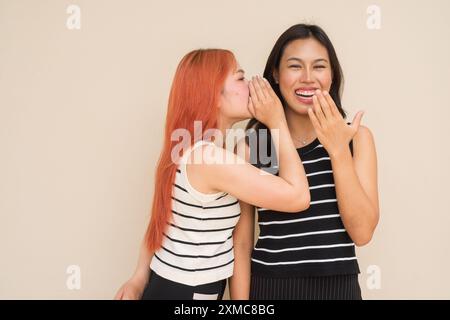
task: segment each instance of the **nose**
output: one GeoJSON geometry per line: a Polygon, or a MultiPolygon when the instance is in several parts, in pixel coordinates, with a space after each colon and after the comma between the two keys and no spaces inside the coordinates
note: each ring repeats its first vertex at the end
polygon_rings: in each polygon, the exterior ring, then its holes
{"type": "Polygon", "coordinates": [[[301,82],[308,83],[313,82],[313,77],[311,68],[306,68],[302,71],[304,72],[301,72],[300,79],[301,82]]]}

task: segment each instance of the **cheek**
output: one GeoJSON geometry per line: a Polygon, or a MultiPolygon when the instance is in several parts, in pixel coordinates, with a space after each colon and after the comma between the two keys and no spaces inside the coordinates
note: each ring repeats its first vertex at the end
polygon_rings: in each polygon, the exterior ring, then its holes
{"type": "Polygon", "coordinates": [[[323,89],[329,91],[331,87],[332,79],[331,73],[327,72],[324,72],[318,76],[318,81],[323,89]]]}
{"type": "Polygon", "coordinates": [[[282,72],[284,73],[280,73],[279,84],[279,88],[283,96],[288,97],[290,92],[291,92],[292,88],[296,86],[296,83],[298,83],[299,73],[287,72],[282,72]]]}
{"type": "Polygon", "coordinates": [[[248,85],[242,85],[236,88],[235,89],[235,94],[236,98],[244,100],[248,100],[249,94],[249,90],[248,85]]]}
{"type": "Polygon", "coordinates": [[[249,97],[249,90],[248,85],[244,84],[245,85],[238,85],[228,88],[229,89],[226,95],[229,104],[232,109],[240,110],[241,109],[243,105],[247,105],[249,97]]]}
{"type": "Polygon", "coordinates": [[[243,95],[247,100],[249,96],[249,88],[246,84],[246,86],[244,86],[243,91],[242,89],[243,95]]]}
{"type": "Polygon", "coordinates": [[[296,77],[295,74],[287,72],[287,73],[280,74],[279,83],[279,85],[278,83],[281,92],[285,95],[289,92],[291,91],[297,81],[298,77],[298,74],[296,77]]]}
{"type": "Polygon", "coordinates": [[[284,72],[280,73],[280,79],[279,77],[280,86],[290,86],[297,81],[300,75],[300,73],[296,73],[287,71],[288,72],[284,72]]]}

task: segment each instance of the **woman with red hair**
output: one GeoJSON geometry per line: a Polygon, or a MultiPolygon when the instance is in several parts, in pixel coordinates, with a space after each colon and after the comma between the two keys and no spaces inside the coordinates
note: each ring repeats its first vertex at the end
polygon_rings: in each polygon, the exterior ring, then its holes
{"type": "Polygon", "coordinates": [[[156,172],[151,220],[142,245],[138,265],[134,274],[117,292],[115,299],[221,299],[226,285],[226,279],[232,276],[234,263],[233,230],[240,217],[240,207],[238,199],[257,206],[287,212],[297,212],[307,209],[310,199],[306,175],[290,136],[281,102],[273,91],[267,80],[257,77],[247,82],[243,72],[231,51],[218,49],[193,50],[183,58],[178,67],[173,82],[169,99],[163,147],[156,172]],[[264,123],[271,132],[279,163],[279,176],[268,174],[245,161],[249,157],[236,155],[223,141],[233,124],[252,117],[264,123]],[[211,131],[213,139],[207,138],[211,131]],[[173,137],[183,138],[182,142],[173,137]]]}

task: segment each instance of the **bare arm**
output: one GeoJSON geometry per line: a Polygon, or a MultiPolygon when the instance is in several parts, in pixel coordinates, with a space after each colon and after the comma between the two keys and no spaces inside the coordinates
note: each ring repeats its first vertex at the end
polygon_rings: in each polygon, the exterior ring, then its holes
{"type": "MultiPolygon", "coordinates": [[[[255,207],[240,200],[241,216],[233,232],[234,259],[235,257],[233,275],[230,279],[230,285],[229,287],[231,300],[248,300],[249,298],[251,275],[251,255],[254,245],[255,210],[255,207]]],[[[239,152],[243,150],[246,160],[248,161],[250,157],[250,150],[243,138],[238,144],[235,152],[239,152]]]]}
{"type": "Polygon", "coordinates": [[[310,196],[307,178],[300,158],[292,141],[281,103],[266,80],[254,81],[250,83],[251,102],[249,108],[254,116],[267,125],[271,131],[273,140],[278,156],[280,168],[278,176],[272,175],[251,165],[244,159],[225,149],[218,147],[205,147],[203,156],[207,165],[197,166],[198,174],[206,178],[209,187],[217,191],[224,191],[247,203],[261,207],[286,212],[296,212],[303,211],[309,207],[310,196]]]}
{"type": "Polygon", "coordinates": [[[353,160],[349,149],[345,149],[340,153],[330,156],[332,163],[337,198],[340,212],[345,228],[356,245],[362,246],[370,242],[378,222],[379,218],[379,212],[377,182],[377,164],[375,146],[371,132],[367,127],[360,126],[358,132],[354,138],[354,156],[353,160]]]}
{"type": "Polygon", "coordinates": [[[148,250],[145,239],[142,242],[139,257],[137,266],[134,273],[130,279],[119,289],[114,298],[120,300],[136,299],[140,299],[144,290],[149,278],[150,272],[150,264],[153,253],[148,250]]]}
{"type": "Polygon", "coordinates": [[[329,154],[331,160],[339,209],[344,226],[355,244],[359,246],[367,244],[371,239],[379,219],[378,191],[377,182],[377,164],[375,146],[372,135],[369,129],[360,125],[363,112],[358,112],[350,126],[346,124],[330,95],[326,92],[317,92],[313,99],[315,108],[308,110],[310,118],[319,139],[329,154]],[[350,154],[349,144],[353,137],[354,141],[354,159],[350,154]]]}
{"type": "Polygon", "coordinates": [[[147,247],[145,239],[142,242],[139,256],[138,260],[138,264],[134,273],[133,277],[137,278],[138,279],[142,282],[146,284],[148,281],[149,276],[150,272],[150,265],[153,254],[153,252],[150,252],[147,247]]]}
{"type": "Polygon", "coordinates": [[[244,202],[240,202],[241,210],[241,215],[238,223],[233,233],[234,257],[234,270],[233,275],[230,279],[230,297],[234,300],[249,300],[251,269],[251,255],[254,244],[254,229],[255,207],[244,202]]]}

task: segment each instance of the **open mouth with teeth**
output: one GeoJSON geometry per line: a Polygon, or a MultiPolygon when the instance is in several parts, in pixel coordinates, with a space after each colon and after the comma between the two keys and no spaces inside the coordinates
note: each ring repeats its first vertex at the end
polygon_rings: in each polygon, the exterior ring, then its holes
{"type": "Polygon", "coordinates": [[[295,91],[295,94],[300,97],[307,98],[312,98],[314,96],[315,92],[313,91],[308,91],[299,90],[295,91]]]}

